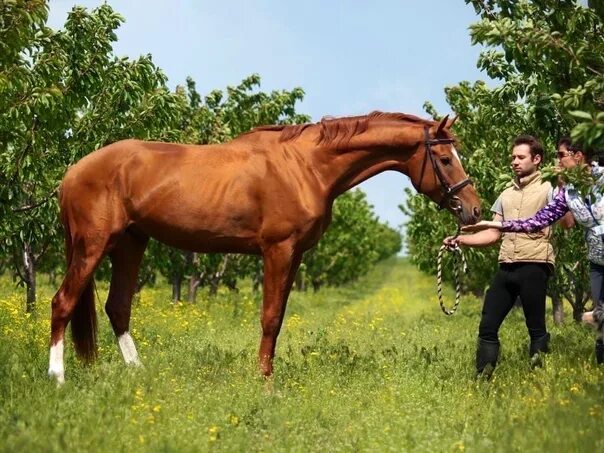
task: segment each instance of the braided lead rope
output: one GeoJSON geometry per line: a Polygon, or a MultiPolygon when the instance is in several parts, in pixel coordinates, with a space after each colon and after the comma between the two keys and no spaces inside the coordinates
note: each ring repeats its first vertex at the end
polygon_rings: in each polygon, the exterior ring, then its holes
{"type": "Polygon", "coordinates": [[[445,245],[442,245],[438,252],[437,261],[437,290],[439,302],[441,309],[445,315],[453,315],[456,311],[459,305],[461,298],[461,285],[459,275],[460,263],[465,274],[467,271],[467,263],[462,250],[460,247],[449,247],[445,245]],[[454,260],[453,264],[454,268],[455,292],[455,302],[453,306],[450,310],[445,307],[442,291],[442,258],[445,250],[454,253],[454,260]]]}

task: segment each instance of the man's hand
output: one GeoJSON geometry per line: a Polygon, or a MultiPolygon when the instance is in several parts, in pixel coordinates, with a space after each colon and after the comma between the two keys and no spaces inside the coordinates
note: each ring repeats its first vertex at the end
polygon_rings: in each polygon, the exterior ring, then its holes
{"type": "Polygon", "coordinates": [[[449,248],[456,248],[463,244],[462,237],[463,236],[456,236],[458,237],[452,236],[448,236],[450,237],[446,237],[443,241],[443,245],[444,245],[449,248]]]}
{"type": "Polygon", "coordinates": [[[460,230],[464,232],[469,232],[473,233],[482,231],[493,228],[500,230],[502,227],[502,223],[498,221],[481,221],[475,224],[463,226],[460,230]]]}

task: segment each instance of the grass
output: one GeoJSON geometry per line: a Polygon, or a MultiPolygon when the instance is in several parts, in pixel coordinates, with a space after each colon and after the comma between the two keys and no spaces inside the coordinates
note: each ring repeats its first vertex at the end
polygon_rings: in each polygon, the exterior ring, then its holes
{"type": "MultiPolygon", "coordinates": [[[[0,284],[0,451],[61,451],[67,448],[83,451],[351,451],[604,451],[604,367],[597,367],[593,355],[593,333],[569,320],[562,326],[550,326],[553,347],[542,369],[530,370],[527,354],[527,335],[521,311],[513,310],[501,329],[502,359],[491,381],[475,380],[473,362],[481,301],[465,297],[456,316],[444,317],[438,306],[433,278],[422,275],[402,259],[380,264],[370,275],[351,286],[312,293],[292,293],[279,342],[274,377],[267,381],[258,376],[256,358],[259,339],[259,296],[245,289],[238,294],[222,292],[215,298],[203,297],[196,305],[169,303],[170,288],[145,289],[135,304],[131,328],[145,368],[125,368],[108,322],[99,304],[100,358],[93,366],[83,366],[74,357],[70,343],[66,348],[66,384],[58,389],[46,376],[49,332],[48,309],[53,288],[42,286],[38,316],[23,315],[23,294],[3,279],[0,284]]],[[[107,287],[99,283],[99,295],[103,301],[107,287]]]]}

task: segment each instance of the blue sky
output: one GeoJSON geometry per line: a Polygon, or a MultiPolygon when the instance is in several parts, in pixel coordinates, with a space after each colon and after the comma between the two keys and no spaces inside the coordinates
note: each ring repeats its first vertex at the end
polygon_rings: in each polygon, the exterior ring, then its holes
{"type": "MultiPolygon", "coordinates": [[[[426,116],[422,108],[424,101],[430,100],[442,114],[450,112],[444,96],[444,88],[464,80],[488,79],[475,67],[480,48],[471,46],[468,26],[477,21],[474,10],[462,0],[380,0],[368,1],[309,0],[302,2],[267,0],[112,0],[107,2],[125,18],[114,47],[116,55],[135,57],[150,52],[154,61],[168,75],[171,87],[184,83],[188,74],[194,78],[201,93],[237,84],[252,72],[262,75],[262,90],[303,88],[307,94],[297,111],[311,115],[314,122],[326,115],[341,116],[364,114],[374,110],[395,111],[426,116]]],[[[406,220],[397,206],[405,201],[403,188],[409,186],[407,176],[387,171],[360,185],[366,193],[378,216],[393,226],[400,226],[406,220]]],[[[68,11],[76,4],[92,8],[104,2],[99,0],[50,0],[49,26],[62,29],[68,11]]]]}

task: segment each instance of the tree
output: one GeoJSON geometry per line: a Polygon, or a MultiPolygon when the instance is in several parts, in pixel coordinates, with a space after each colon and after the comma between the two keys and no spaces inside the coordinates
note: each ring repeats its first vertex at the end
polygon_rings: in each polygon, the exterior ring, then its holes
{"type": "Polygon", "coordinates": [[[492,77],[505,81],[504,85],[511,95],[529,101],[535,109],[535,119],[538,124],[554,133],[557,129],[572,130],[573,138],[586,146],[599,148],[604,146],[604,35],[601,2],[592,2],[592,8],[582,6],[580,2],[573,0],[514,1],[510,0],[465,0],[473,5],[481,20],[470,27],[472,42],[490,47],[481,54],[478,65],[492,77]]]}
{"type": "Polygon", "coordinates": [[[167,90],[165,77],[153,63],[149,55],[133,60],[113,57],[112,44],[116,39],[115,30],[123,20],[106,4],[89,13],[83,8],[75,7],[69,15],[64,30],[55,31],[46,27],[47,7],[46,2],[34,0],[17,0],[2,3],[2,26],[0,31],[3,48],[0,67],[0,165],[3,184],[0,188],[2,241],[3,248],[11,250],[13,270],[27,288],[27,310],[34,310],[36,269],[43,257],[50,252],[57,254],[62,247],[58,222],[58,210],[55,196],[61,179],[67,167],[89,152],[108,143],[127,137],[168,140],[178,138],[179,109],[184,108],[183,98],[167,90]]]}

